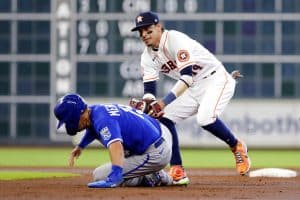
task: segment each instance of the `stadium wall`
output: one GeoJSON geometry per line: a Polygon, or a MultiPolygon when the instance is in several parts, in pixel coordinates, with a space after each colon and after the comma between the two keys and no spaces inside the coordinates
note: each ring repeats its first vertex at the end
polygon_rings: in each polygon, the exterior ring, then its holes
{"type": "MultiPolygon", "coordinates": [[[[300,148],[300,103],[296,100],[275,100],[271,99],[265,100],[243,100],[239,99],[231,102],[221,117],[239,138],[245,141],[249,147],[262,148],[300,148]]],[[[215,137],[198,126],[196,121],[196,117],[194,116],[177,124],[179,135],[180,145],[183,147],[203,148],[210,147],[226,147],[226,145],[215,137]]],[[[123,104],[127,104],[129,101],[122,99],[87,99],[89,104],[104,103],[110,103],[114,102],[123,104]]],[[[76,144],[82,135],[78,135],[78,137],[75,137],[73,142],[76,144]]]]}

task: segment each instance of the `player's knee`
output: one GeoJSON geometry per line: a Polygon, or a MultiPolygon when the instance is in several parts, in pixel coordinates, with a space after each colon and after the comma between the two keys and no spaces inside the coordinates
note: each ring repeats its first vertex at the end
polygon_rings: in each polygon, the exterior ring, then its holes
{"type": "Polygon", "coordinates": [[[94,181],[105,180],[110,172],[111,168],[111,164],[110,163],[106,163],[106,164],[100,166],[95,169],[94,169],[93,173],[93,177],[94,181]]]}
{"type": "Polygon", "coordinates": [[[101,169],[98,169],[101,167],[96,168],[93,172],[93,180],[96,181],[103,180],[107,178],[105,177],[104,176],[101,169]]]}
{"type": "Polygon", "coordinates": [[[201,126],[205,126],[210,124],[214,122],[215,120],[215,118],[203,115],[198,115],[197,118],[197,123],[201,126]]]}

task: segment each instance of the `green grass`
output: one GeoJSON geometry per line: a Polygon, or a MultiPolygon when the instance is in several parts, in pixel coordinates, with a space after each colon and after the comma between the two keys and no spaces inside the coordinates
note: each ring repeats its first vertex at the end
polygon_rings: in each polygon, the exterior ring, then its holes
{"type": "MultiPolygon", "coordinates": [[[[72,151],[72,147],[68,148],[0,148],[0,166],[15,166],[36,167],[67,167],[70,153],[72,151]]],[[[88,149],[83,151],[82,155],[76,160],[75,165],[81,167],[93,167],[97,166],[102,163],[109,161],[108,155],[107,151],[92,149],[88,149]]]]}
{"type": "MultiPolygon", "coordinates": [[[[72,147],[68,148],[2,148],[0,150],[0,167],[67,167],[69,157],[72,147]]],[[[186,168],[233,168],[235,167],[233,155],[229,149],[183,149],[182,152],[183,163],[186,168]]],[[[266,167],[285,168],[300,168],[300,150],[250,150],[249,155],[252,161],[252,168],[262,168],[266,167]]],[[[0,180],[31,179],[76,176],[77,174],[58,172],[21,171],[14,171],[0,170],[0,180]]],[[[109,161],[108,150],[92,148],[83,151],[81,156],[75,161],[75,166],[80,167],[96,167],[104,163],[109,161]]]]}
{"type": "MultiPolygon", "coordinates": [[[[71,145],[70,148],[0,148],[0,167],[8,166],[25,167],[67,167],[68,163],[69,155],[72,149],[71,145]]],[[[233,168],[235,167],[233,155],[229,149],[183,149],[182,152],[183,161],[186,168],[192,167],[193,168],[233,168]]],[[[300,168],[300,149],[296,150],[250,150],[249,155],[251,158],[253,168],[271,167],[285,167],[300,168]]],[[[80,167],[96,167],[101,164],[109,161],[109,156],[107,150],[92,148],[90,149],[86,149],[75,163],[75,166],[80,167]]]]}
{"type": "Polygon", "coordinates": [[[0,180],[11,180],[30,179],[45,178],[49,178],[66,177],[78,176],[80,175],[71,173],[55,172],[46,172],[28,171],[0,171],[0,180]]]}
{"type": "MultiPolygon", "coordinates": [[[[186,150],[182,151],[183,162],[186,167],[190,167],[197,168],[195,167],[206,168],[235,168],[235,163],[234,158],[230,150],[226,150],[186,150]]],[[[274,167],[283,167],[300,168],[300,150],[250,150],[249,155],[251,159],[253,168],[274,167]]]]}

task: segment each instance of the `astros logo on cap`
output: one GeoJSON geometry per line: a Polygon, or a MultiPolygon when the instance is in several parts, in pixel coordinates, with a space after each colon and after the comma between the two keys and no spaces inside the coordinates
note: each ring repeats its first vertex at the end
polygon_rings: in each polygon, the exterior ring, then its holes
{"type": "Polygon", "coordinates": [[[143,18],[143,16],[138,16],[136,19],[138,23],[141,22],[142,22],[143,18]]]}

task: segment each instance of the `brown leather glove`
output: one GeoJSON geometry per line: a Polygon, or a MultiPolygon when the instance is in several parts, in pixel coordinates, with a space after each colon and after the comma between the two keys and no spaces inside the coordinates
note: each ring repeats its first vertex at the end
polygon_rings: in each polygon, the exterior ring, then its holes
{"type": "Polygon", "coordinates": [[[149,109],[148,115],[149,115],[154,118],[159,119],[164,115],[164,112],[162,107],[157,100],[153,101],[151,104],[150,102],[149,109]]]}

